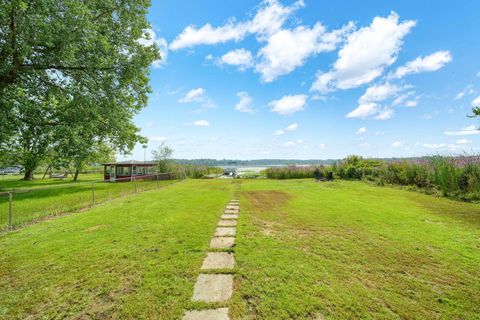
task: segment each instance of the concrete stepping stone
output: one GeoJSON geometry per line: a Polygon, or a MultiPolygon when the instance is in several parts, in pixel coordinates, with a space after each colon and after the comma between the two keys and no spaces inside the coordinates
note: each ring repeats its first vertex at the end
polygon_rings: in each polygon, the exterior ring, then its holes
{"type": "Polygon", "coordinates": [[[229,214],[238,214],[239,212],[239,210],[237,209],[226,209],[224,212],[224,213],[229,214]]]}
{"type": "Polygon", "coordinates": [[[233,275],[229,274],[200,274],[197,279],[197,282],[195,283],[194,290],[192,298],[193,301],[212,302],[224,302],[230,299],[233,289],[233,275]]]}
{"type": "Polygon", "coordinates": [[[238,219],[238,214],[223,214],[221,217],[221,219],[238,219]]]}
{"type": "Polygon", "coordinates": [[[218,226],[221,227],[232,227],[237,226],[237,220],[231,219],[223,219],[219,221],[218,226]]]}
{"type": "Polygon", "coordinates": [[[235,236],[236,234],[236,228],[234,227],[217,227],[215,231],[214,236],[218,237],[229,236],[235,236]]]}
{"type": "Polygon", "coordinates": [[[211,240],[210,244],[210,248],[215,249],[225,249],[233,247],[235,243],[235,238],[233,237],[213,237],[211,240]]]}
{"type": "Polygon", "coordinates": [[[239,209],[239,206],[235,205],[227,205],[226,207],[227,211],[228,209],[237,210],[239,209]]]}
{"type": "Polygon", "coordinates": [[[196,310],[190,311],[186,311],[183,320],[230,320],[228,313],[229,309],[227,308],[218,308],[218,309],[196,310]]]}
{"type": "Polygon", "coordinates": [[[204,260],[202,265],[201,270],[218,269],[232,269],[234,266],[234,256],[232,253],[224,252],[208,252],[207,255],[204,260]]]}

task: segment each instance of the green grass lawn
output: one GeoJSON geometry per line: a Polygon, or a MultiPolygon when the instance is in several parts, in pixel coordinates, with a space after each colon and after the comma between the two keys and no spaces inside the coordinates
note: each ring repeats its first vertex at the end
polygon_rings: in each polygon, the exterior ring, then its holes
{"type": "Polygon", "coordinates": [[[242,184],[242,209],[236,251],[238,281],[231,313],[236,319],[480,319],[480,205],[459,202],[391,188],[376,187],[360,182],[345,182],[317,183],[307,180],[285,181],[251,181],[242,184]]]}
{"type": "Polygon", "coordinates": [[[146,192],[110,202],[89,211],[43,222],[24,229],[0,236],[0,319],[112,319],[179,319],[189,301],[198,270],[222,210],[233,194],[232,181],[186,181],[158,190],[146,192]]]}
{"type": "MultiPolygon", "coordinates": [[[[87,208],[92,206],[94,200],[97,204],[119,197],[137,192],[158,188],[174,182],[175,181],[154,181],[148,180],[144,181],[140,180],[135,182],[100,182],[96,183],[92,186],[92,182],[100,180],[98,175],[85,175],[80,177],[79,182],[66,182],[58,183],[58,180],[52,179],[25,181],[12,180],[10,186],[15,185],[16,192],[13,195],[13,204],[12,223],[14,227],[18,227],[24,224],[53,215],[55,215],[87,208]]],[[[8,227],[8,194],[4,193],[0,193],[0,231],[8,227]]]]}
{"type": "Polygon", "coordinates": [[[111,319],[180,319],[184,309],[193,307],[189,299],[211,236],[227,201],[237,192],[234,186],[240,182],[241,212],[237,232],[235,283],[234,295],[229,305],[232,319],[480,319],[480,206],[387,187],[377,187],[360,182],[337,181],[326,183],[316,183],[310,180],[188,180],[167,187],[115,200],[88,211],[46,221],[0,236],[0,319],[111,319]]]}
{"type": "Polygon", "coordinates": [[[23,175],[0,175],[0,191],[15,189],[25,189],[42,187],[69,183],[73,184],[81,182],[91,182],[103,180],[104,178],[103,174],[80,174],[77,181],[73,181],[73,179],[69,174],[68,178],[62,179],[47,178],[43,179],[42,178],[43,175],[35,175],[34,177],[35,179],[31,181],[22,181],[23,175]]]}

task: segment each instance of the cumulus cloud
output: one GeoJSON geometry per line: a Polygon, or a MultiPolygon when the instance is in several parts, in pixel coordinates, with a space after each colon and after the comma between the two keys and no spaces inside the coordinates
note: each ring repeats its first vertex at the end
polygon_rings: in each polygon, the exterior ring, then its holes
{"type": "Polygon", "coordinates": [[[396,61],[398,53],[403,45],[403,38],[415,26],[416,22],[411,20],[399,22],[399,17],[397,13],[393,12],[387,17],[375,17],[370,25],[349,34],[345,44],[338,54],[338,58],[331,71],[317,74],[317,78],[310,90],[326,93],[338,89],[345,89],[354,88],[370,82],[383,74],[385,68],[391,65],[396,61]]]}
{"type": "Polygon", "coordinates": [[[236,66],[241,70],[244,70],[252,65],[253,58],[251,52],[242,48],[243,49],[239,49],[233,50],[229,52],[222,56],[219,60],[220,64],[227,64],[231,65],[236,66]]]}
{"type": "Polygon", "coordinates": [[[455,131],[445,131],[444,134],[450,136],[454,136],[473,135],[480,134],[480,130],[473,125],[462,128],[461,130],[455,131]]]}
{"type": "Polygon", "coordinates": [[[294,124],[289,125],[284,129],[287,131],[296,131],[298,129],[299,125],[296,123],[292,123],[294,124]]]}
{"type": "Polygon", "coordinates": [[[281,115],[290,115],[296,112],[303,110],[305,106],[308,95],[288,95],[284,96],[280,99],[271,101],[268,105],[271,107],[271,111],[277,113],[281,115]]]}
{"type": "Polygon", "coordinates": [[[358,118],[365,119],[378,113],[380,109],[380,106],[376,103],[369,103],[365,104],[360,104],[357,108],[350,112],[345,116],[348,118],[358,118]]]}
{"type": "Polygon", "coordinates": [[[208,23],[199,28],[193,25],[187,26],[172,42],[170,46],[171,50],[177,50],[205,44],[209,45],[231,41],[238,41],[243,39],[247,34],[252,33],[257,34],[258,39],[263,39],[280,29],[283,24],[293,12],[304,5],[303,1],[297,1],[291,6],[283,6],[276,0],[265,0],[260,6],[255,16],[250,20],[243,22],[237,22],[235,18],[230,18],[223,26],[215,27],[208,23]]]}
{"type": "Polygon", "coordinates": [[[239,102],[235,105],[235,110],[239,111],[240,112],[245,112],[249,113],[253,112],[252,107],[252,99],[248,94],[247,92],[237,92],[237,97],[239,98],[239,102]]]}
{"type": "MultiPolygon", "coordinates": [[[[370,86],[358,100],[359,105],[354,110],[347,114],[347,118],[360,118],[364,119],[372,117],[377,120],[386,120],[392,118],[394,114],[394,110],[389,107],[383,107],[378,103],[380,102],[398,95],[398,93],[410,87],[411,86],[400,86],[387,82],[382,84],[370,86]]],[[[393,103],[394,105],[401,102],[398,97],[393,103]]]]}
{"type": "Polygon", "coordinates": [[[284,147],[293,147],[303,144],[303,140],[291,140],[293,141],[288,141],[283,144],[284,147]]]}
{"type": "Polygon", "coordinates": [[[193,102],[202,103],[202,106],[207,107],[214,107],[216,106],[212,100],[208,97],[204,88],[199,87],[191,90],[186,93],[182,98],[177,101],[180,103],[189,103],[193,102]]]}
{"type": "Polygon", "coordinates": [[[195,126],[207,127],[211,125],[210,124],[209,121],[205,120],[196,120],[198,121],[194,121],[192,124],[195,126]]]}
{"type": "Polygon", "coordinates": [[[452,60],[452,54],[448,51],[439,51],[424,57],[419,57],[414,60],[408,62],[403,66],[400,67],[389,77],[394,78],[401,78],[407,75],[425,72],[430,72],[435,71],[441,68],[445,65],[452,60]]]}
{"type": "Polygon", "coordinates": [[[258,54],[260,60],[256,67],[256,71],[260,73],[262,81],[266,82],[270,82],[283,75],[288,74],[297,68],[303,65],[310,56],[320,53],[334,50],[353,26],[353,24],[349,24],[341,29],[330,32],[326,32],[326,28],[320,23],[316,23],[312,28],[301,26],[291,30],[287,29],[280,30],[273,34],[269,37],[265,46],[261,48],[258,54]]]}
{"type": "Polygon", "coordinates": [[[365,127],[362,127],[358,129],[356,133],[358,135],[360,135],[365,133],[369,130],[365,127]]]}
{"type": "Polygon", "coordinates": [[[204,88],[198,87],[200,88],[193,89],[187,92],[186,95],[179,100],[180,103],[199,102],[200,102],[204,101],[206,96],[205,94],[206,92],[204,88]]]}
{"type": "Polygon", "coordinates": [[[299,126],[297,123],[294,123],[289,125],[283,129],[276,130],[274,133],[274,135],[278,136],[283,135],[288,131],[292,132],[297,130],[299,126]]]}
{"type": "Polygon", "coordinates": [[[402,87],[387,82],[383,84],[379,85],[375,85],[368,88],[365,92],[359,99],[359,103],[362,104],[373,102],[377,102],[385,100],[395,95],[399,92],[407,88],[406,86],[402,87]]]}

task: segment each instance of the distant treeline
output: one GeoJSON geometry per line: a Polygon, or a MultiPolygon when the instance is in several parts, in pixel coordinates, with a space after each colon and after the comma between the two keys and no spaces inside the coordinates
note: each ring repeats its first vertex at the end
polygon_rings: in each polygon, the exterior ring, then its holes
{"type": "MultiPolygon", "coordinates": [[[[213,167],[215,166],[228,167],[228,166],[235,167],[255,167],[278,166],[307,165],[332,165],[343,159],[311,159],[307,160],[289,159],[266,159],[246,160],[224,159],[219,160],[217,159],[173,159],[172,161],[178,164],[191,165],[197,165],[213,167]]],[[[404,161],[411,162],[421,162],[428,161],[429,156],[422,157],[389,158],[370,158],[367,160],[377,160],[387,162],[400,162],[404,161]]]]}
{"type": "Polygon", "coordinates": [[[173,159],[174,162],[180,164],[196,165],[211,166],[233,167],[244,166],[250,166],[257,167],[277,165],[332,165],[335,161],[334,159],[318,160],[306,160],[284,159],[268,159],[246,160],[222,159],[223,160],[213,159],[173,159]]]}

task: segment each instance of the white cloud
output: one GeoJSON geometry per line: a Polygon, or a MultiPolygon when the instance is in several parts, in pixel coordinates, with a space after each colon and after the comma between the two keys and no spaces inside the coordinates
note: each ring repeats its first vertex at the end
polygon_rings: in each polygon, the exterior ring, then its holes
{"type": "Polygon", "coordinates": [[[288,141],[282,146],[287,147],[293,147],[298,145],[303,144],[303,140],[294,140],[296,141],[291,140],[293,141],[288,141]]]}
{"type": "Polygon", "coordinates": [[[252,103],[252,99],[248,94],[247,92],[239,92],[238,91],[237,96],[240,100],[235,106],[235,110],[236,110],[240,112],[249,112],[249,113],[253,112],[252,108],[251,107],[252,103]]]}
{"type": "Polygon", "coordinates": [[[392,146],[396,148],[399,148],[404,146],[405,141],[403,140],[398,140],[400,141],[396,141],[392,143],[392,146]]]}
{"type": "Polygon", "coordinates": [[[187,92],[187,93],[184,97],[179,100],[180,103],[199,102],[201,102],[205,101],[206,97],[206,92],[204,88],[198,87],[200,88],[193,89],[187,92]]]}
{"type": "Polygon", "coordinates": [[[365,133],[369,130],[365,127],[362,127],[358,129],[356,133],[358,135],[360,135],[365,133]]]}
{"type": "Polygon", "coordinates": [[[243,70],[251,66],[253,60],[251,52],[242,48],[243,49],[239,49],[233,50],[227,53],[220,58],[220,63],[223,64],[227,64],[231,65],[238,66],[240,70],[243,70]]]}
{"type": "Polygon", "coordinates": [[[395,95],[399,92],[407,88],[407,86],[401,87],[394,84],[387,83],[379,85],[375,85],[368,88],[365,92],[359,99],[359,104],[364,104],[372,102],[377,102],[382,101],[390,97],[395,95]]]}
{"type": "Polygon", "coordinates": [[[150,139],[149,140],[153,141],[154,142],[161,142],[166,140],[166,137],[160,136],[152,136],[148,138],[150,139]]]}
{"type": "Polygon", "coordinates": [[[478,97],[474,99],[471,103],[472,106],[475,107],[480,107],[480,96],[478,96],[478,97]]]}
{"type": "Polygon", "coordinates": [[[327,148],[326,147],[326,144],[322,143],[318,145],[318,148],[323,149],[327,148]]]}
{"type": "Polygon", "coordinates": [[[299,125],[296,123],[294,123],[290,125],[285,128],[286,131],[296,131],[298,129],[299,125]]]}
{"type": "Polygon", "coordinates": [[[367,142],[362,142],[364,143],[360,143],[359,146],[362,147],[370,147],[371,145],[371,144],[367,142]]]}
{"type": "Polygon", "coordinates": [[[444,134],[450,136],[454,136],[473,135],[480,134],[480,130],[473,125],[462,128],[461,130],[455,131],[445,131],[444,134]]]}
{"type": "Polygon", "coordinates": [[[293,12],[304,5],[302,0],[296,2],[291,6],[287,7],[283,6],[276,0],[265,0],[260,6],[255,16],[251,20],[244,22],[237,22],[234,18],[230,18],[222,27],[214,27],[208,23],[199,29],[193,25],[187,26],[173,41],[170,46],[171,50],[178,50],[204,44],[209,45],[231,41],[237,41],[241,40],[249,33],[255,33],[259,39],[263,39],[280,29],[283,24],[293,12]]]}
{"type": "Polygon", "coordinates": [[[265,40],[265,38],[281,29],[282,26],[292,13],[298,9],[305,6],[303,0],[296,1],[292,6],[283,6],[276,0],[265,0],[262,4],[254,17],[249,24],[249,32],[256,33],[260,40],[265,40]]]}
{"type": "Polygon", "coordinates": [[[418,104],[418,100],[416,99],[414,100],[410,100],[406,101],[404,105],[407,107],[416,107],[418,104]]]}
{"type": "Polygon", "coordinates": [[[296,131],[298,128],[300,126],[296,123],[292,123],[294,124],[289,125],[283,129],[276,130],[274,134],[274,135],[278,136],[283,135],[287,132],[285,131],[291,131],[289,132],[296,131]]]}
{"type": "Polygon", "coordinates": [[[473,87],[473,85],[469,84],[471,85],[468,85],[461,91],[456,95],[454,99],[457,100],[458,100],[462,98],[466,95],[475,93],[475,91],[473,87]]]}
{"type": "Polygon", "coordinates": [[[473,141],[466,139],[460,139],[456,141],[456,144],[469,144],[473,141]]]}
{"type": "Polygon", "coordinates": [[[236,23],[235,19],[230,19],[223,27],[213,27],[208,23],[203,26],[200,29],[193,25],[187,26],[173,41],[170,46],[171,50],[175,51],[180,49],[193,47],[194,46],[204,44],[216,44],[234,40],[237,41],[242,40],[248,31],[248,24],[244,23],[236,23]]]}
{"type": "Polygon", "coordinates": [[[327,32],[324,26],[318,22],[311,28],[302,25],[292,30],[286,29],[280,30],[270,36],[265,46],[261,48],[258,54],[260,61],[256,66],[256,70],[261,74],[262,81],[266,82],[270,82],[281,76],[291,72],[305,63],[308,57],[315,55],[321,52],[333,51],[344,38],[354,24],[349,24],[341,29],[327,32]]]}
{"type": "Polygon", "coordinates": [[[208,96],[205,89],[200,87],[191,90],[186,93],[182,98],[177,101],[180,103],[189,103],[193,102],[202,103],[203,108],[204,107],[217,107],[214,103],[208,96]]]}
{"type": "Polygon", "coordinates": [[[387,120],[393,117],[394,113],[394,110],[386,107],[379,111],[379,112],[375,118],[377,120],[387,120]]]}
{"type": "Polygon", "coordinates": [[[195,126],[199,126],[206,127],[210,126],[210,125],[209,121],[205,120],[196,120],[198,121],[194,121],[193,124],[195,126]]]}
{"type": "Polygon", "coordinates": [[[449,51],[440,51],[424,57],[419,57],[414,60],[408,62],[403,66],[399,67],[390,77],[395,78],[401,78],[409,74],[414,74],[424,72],[430,72],[435,71],[441,68],[446,64],[452,60],[452,56],[449,51]]]}
{"type": "Polygon", "coordinates": [[[404,90],[410,86],[405,86],[401,87],[387,82],[383,84],[370,86],[365,92],[358,100],[359,104],[357,108],[347,114],[347,118],[360,118],[364,119],[372,117],[377,120],[386,120],[392,118],[394,113],[393,109],[386,107],[382,107],[377,103],[396,95],[401,91],[404,90]]]}
{"type": "Polygon", "coordinates": [[[284,96],[280,99],[271,101],[268,105],[271,107],[271,111],[277,113],[281,115],[289,115],[304,109],[308,95],[288,95],[284,96]]]}
{"type": "Polygon", "coordinates": [[[361,104],[355,109],[346,115],[347,118],[360,118],[365,119],[378,113],[380,108],[378,104],[374,103],[369,103],[367,104],[361,104]]]}
{"type": "Polygon", "coordinates": [[[403,43],[402,39],[411,29],[415,25],[415,21],[409,20],[403,22],[399,22],[399,16],[394,11],[387,17],[375,17],[369,27],[364,27],[352,33],[348,36],[345,44],[338,54],[338,59],[334,64],[333,70],[326,73],[319,73],[316,80],[312,85],[311,90],[323,92],[332,91],[336,89],[345,89],[357,87],[370,82],[381,75],[386,67],[391,65],[396,61],[398,53],[403,43]]]}
{"type": "Polygon", "coordinates": [[[166,64],[168,55],[168,43],[165,38],[160,38],[155,34],[154,30],[149,28],[144,30],[144,36],[143,38],[138,40],[138,44],[139,43],[147,47],[156,44],[159,49],[161,57],[161,59],[157,60],[152,63],[153,68],[158,68],[165,64],[166,64]]]}

